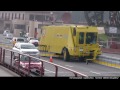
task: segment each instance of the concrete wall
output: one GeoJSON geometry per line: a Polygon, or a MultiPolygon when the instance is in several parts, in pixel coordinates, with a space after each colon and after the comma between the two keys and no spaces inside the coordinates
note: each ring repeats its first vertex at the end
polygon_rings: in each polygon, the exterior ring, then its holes
{"type": "MultiPolygon", "coordinates": [[[[24,30],[19,29],[15,29],[14,27],[16,26],[13,25],[18,24],[26,25],[26,22],[23,20],[16,20],[18,19],[12,21],[13,26],[13,35],[17,37],[21,36],[20,35],[20,32],[24,30]]],[[[27,30],[23,31],[26,32],[26,31],[27,30]]]]}
{"type": "Polygon", "coordinates": [[[29,26],[28,24],[29,28],[29,32],[27,33],[29,33],[29,37],[34,37],[35,29],[36,27],[37,29],[37,34],[38,32],[37,37],[38,39],[41,35],[41,27],[44,25],[50,25],[52,23],[48,22],[41,22],[33,21],[29,21],[29,26]],[[38,28],[38,25],[42,26],[38,28]]]}

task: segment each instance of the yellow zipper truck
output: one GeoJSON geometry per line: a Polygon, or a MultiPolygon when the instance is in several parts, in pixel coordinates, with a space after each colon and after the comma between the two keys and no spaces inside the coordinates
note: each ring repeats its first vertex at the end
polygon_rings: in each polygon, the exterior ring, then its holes
{"type": "Polygon", "coordinates": [[[97,42],[98,36],[98,32],[97,27],[87,26],[82,26],[78,25],[80,26],[70,25],[52,25],[50,26],[43,26],[41,32],[42,33],[39,44],[39,50],[42,51],[50,53],[54,53],[58,55],[62,55],[64,60],[67,61],[69,61],[71,56],[74,57],[79,57],[79,58],[83,57],[87,60],[95,60],[98,55],[101,54],[101,48],[100,48],[98,43],[97,42]]]}

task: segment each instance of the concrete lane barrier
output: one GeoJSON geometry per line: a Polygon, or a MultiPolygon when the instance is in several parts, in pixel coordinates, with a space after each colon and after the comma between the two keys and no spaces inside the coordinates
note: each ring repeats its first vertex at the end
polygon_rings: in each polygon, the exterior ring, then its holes
{"type": "Polygon", "coordinates": [[[100,55],[97,59],[98,60],[94,60],[95,63],[101,64],[107,66],[114,67],[115,68],[119,68],[120,70],[120,58],[116,57],[108,56],[104,55],[100,55]]]}

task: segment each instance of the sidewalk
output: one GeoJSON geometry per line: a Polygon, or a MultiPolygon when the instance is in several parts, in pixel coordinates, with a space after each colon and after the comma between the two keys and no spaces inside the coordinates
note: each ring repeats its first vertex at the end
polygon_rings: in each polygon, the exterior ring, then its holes
{"type": "Polygon", "coordinates": [[[118,54],[114,54],[106,53],[102,53],[102,55],[111,57],[114,58],[112,57],[120,58],[120,55],[118,54]]]}
{"type": "Polygon", "coordinates": [[[120,49],[114,49],[102,48],[102,52],[105,53],[114,54],[118,54],[120,57],[120,49]]]}

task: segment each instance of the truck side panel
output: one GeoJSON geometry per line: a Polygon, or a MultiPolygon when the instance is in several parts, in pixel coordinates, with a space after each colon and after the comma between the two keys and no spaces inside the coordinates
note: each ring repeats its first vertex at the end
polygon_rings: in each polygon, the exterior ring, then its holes
{"type": "Polygon", "coordinates": [[[44,37],[43,35],[41,39],[40,45],[46,45],[48,48],[48,52],[61,53],[61,52],[63,48],[63,47],[67,47],[68,35],[69,29],[68,31],[69,27],[58,27],[60,28],[56,27],[46,27],[45,29],[44,27],[45,33],[44,37]]]}

